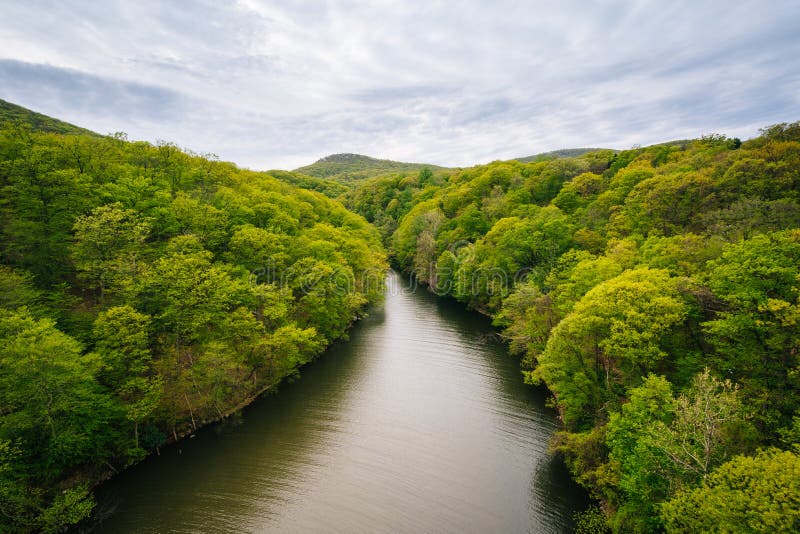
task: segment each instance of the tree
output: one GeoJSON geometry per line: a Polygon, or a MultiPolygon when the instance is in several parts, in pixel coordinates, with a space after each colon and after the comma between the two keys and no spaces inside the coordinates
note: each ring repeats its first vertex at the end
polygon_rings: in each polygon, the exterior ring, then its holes
{"type": "Polygon", "coordinates": [[[607,425],[606,442],[609,448],[609,465],[617,473],[618,485],[621,495],[619,508],[612,521],[615,530],[629,532],[651,532],[663,527],[658,511],[658,504],[674,496],[677,491],[697,484],[734,452],[749,446],[749,433],[736,389],[729,381],[721,381],[712,376],[707,369],[696,376],[690,388],[675,399],[672,395],[672,386],[664,377],[652,375],[647,376],[642,385],[629,390],[629,402],[623,404],[618,412],[612,412],[607,425]]]}
{"type": "Polygon", "coordinates": [[[290,245],[286,236],[250,225],[246,225],[239,228],[235,231],[228,244],[230,250],[229,257],[236,264],[245,266],[248,270],[259,275],[264,275],[265,281],[269,282],[276,281],[280,275],[289,263],[290,259],[288,252],[290,245]]]}
{"type": "MultiPolygon", "coordinates": [[[[102,463],[114,449],[115,435],[112,424],[119,416],[118,409],[97,383],[77,341],[57,330],[50,319],[35,320],[23,310],[0,315],[0,413],[0,495],[11,500],[0,507],[4,513],[8,505],[28,524],[18,525],[27,530],[32,524],[51,531],[86,517],[93,506],[84,489],[70,489],[53,500],[55,481],[83,464],[102,463]]],[[[0,518],[0,526],[5,522],[9,518],[0,518]]]]}
{"type": "Polygon", "coordinates": [[[54,286],[69,270],[62,258],[68,256],[69,235],[75,216],[92,204],[93,198],[88,177],[70,169],[60,169],[58,163],[59,145],[33,144],[14,166],[0,202],[4,217],[2,247],[4,255],[14,261],[16,265],[34,274],[38,282],[44,286],[54,286]]]}
{"type": "Polygon", "coordinates": [[[430,168],[425,167],[420,170],[418,177],[418,182],[420,187],[424,187],[428,185],[432,180],[434,175],[430,168]]]}
{"type": "Polygon", "coordinates": [[[742,384],[742,392],[752,405],[762,431],[771,435],[777,428],[787,425],[800,401],[800,375],[797,371],[800,366],[800,338],[797,333],[800,322],[800,230],[790,230],[761,236],[726,247],[719,259],[709,263],[706,281],[714,295],[722,301],[714,318],[703,325],[715,349],[713,359],[716,369],[742,384]]]}
{"type": "Polygon", "coordinates": [[[732,439],[737,442],[735,446],[746,446],[748,439],[748,429],[743,424],[744,414],[737,387],[729,380],[720,380],[711,375],[709,369],[705,370],[697,375],[687,393],[679,396],[674,405],[674,420],[668,425],[663,422],[656,424],[652,437],[652,443],[667,455],[677,476],[675,483],[678,486],[705,478],[714,466],[719,465],[730,452],[732,439]]]}
{"type": "Polygon", "coordinates": [[[100,358],[101,366],[99,377],[117,396],[124,407],[127,419],[133,424],[134,440],[134,449],[140,449],[139,433],[139,426],[150,417],[157,407],[161,398],[162,380],[153,373],[151,352],[149,346],[150,317],[140,313],[129,306],[112,308],[100,314],[94,324],[95,349],[100,358]]]}
{"type": "Polygon", "coordinates": [[[77,268],[90,287],[95,288],[99,291],[99,302],[103,304],[106,289],[111,285],[119,285],[125,279],[132,279],[136,277],[139,269],[137,262],[141,246],[150,231],[149,222],[138,215],[135,211],[123,209],[119,202],[95,208],[90,215],[79,217],[74,224],[75,240],[72,250],[72,254],[77,268]]]}
{"type": "Polygon", "coordinates": [[[143,275],[139,291],[140,308],[154,318],[154,326],[157,332],[168,334],[177,349],[201,340],[207,334],[214,330],[215,323],[229,311],[236,308],[248,298],[249,293],[243,280],[233,278],[219,265],[211,264],[212,255],[206,251],[195,251],[191,248],[182,253],[177,251],[156,261],[152,268],[143,275]]]}
{"type": "Polygon", "coordinates": [[[609,450],[609,463],[617,473],[618,487],[622,494],[621,503],[613,521],[615,528],[620,531],[647,532],[657,530],[660,526],[656,505],[671,494],[670,480],[664,475],[668,459],[662,449],[652,443],[654,425],[668,425],[674,417],[675,407],[671,384],[663,377],[650,374],[644,380],[642,385],[629,390],[629,401],[621,406],[620,412],[611,412],[607,426],[606,440],[609,450]]]}
{"type": "Polygon", "coordinates": [[[38,307],[42,299],[42,293],[34,288],[33,276],[23,271],[17,271],[0,264],[0,307],[9,310],[16,310],[24,306],[29,309],[38,307]]]}
{"type": "Polygon", "coordinates": [[[700,487],[683,491],[661,506],[661,513],[668,533],[718,532],[777,533],[800,531],[800,456],[793,452],[768,449],[759,452],[754,456],[737,456],[721,466],[708,476],[700,487]]]}
{"type": "Polygon", "coordinates": [[[539,365],[530,377],[534,380],[544,380],[557,396],[564,420],[570,426],[593,422],[597,411],[605,401],[613,400],[622,395],[625,387],[631,385],[640,377],[655,369],[668,355],[662,346],[663,340],[687,315],[689,308],[679,295],[676,280],[669,277],[667,271],[643,268],[629,271],[602,283],[586,293],[569,314],[554,328],[544,351],[539,357],[539,365]]]}

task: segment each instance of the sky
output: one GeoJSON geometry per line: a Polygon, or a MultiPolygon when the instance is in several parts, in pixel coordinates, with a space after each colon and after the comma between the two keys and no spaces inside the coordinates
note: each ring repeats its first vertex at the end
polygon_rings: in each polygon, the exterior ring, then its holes
{"type": "Polygon", "coordinates": [[[800,120],[800,4],[797,0],[549,1],[273,1],[262,0],[158,1],[0,0],[0,98],[102,133],[125,131],[131,140],[164,140],[253,169],[294,169],[332,153],[351,152],[389,159],[462,167],[573,146],[623,148],[715,133],[750,138],[766,125],[800,120]]]}

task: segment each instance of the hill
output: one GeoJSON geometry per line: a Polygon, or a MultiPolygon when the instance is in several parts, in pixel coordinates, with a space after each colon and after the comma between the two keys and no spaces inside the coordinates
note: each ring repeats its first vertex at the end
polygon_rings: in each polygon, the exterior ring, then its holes
{"type": "Polygon", "coordinates": [[[150,452],[238,409],[320,354],[327,345],[341,337],[369,303],[379,300],[383,289],[368,276],[386,269],[379,234],[366,221],[320,193],[296,187],[269,175],[188,153],[169,143],[132,142],[93,133],[3,102],[4,116],[13,118],[0,123],[0,532],[58,532],[87,516],[95,505],[89,489],[109,474],[141,460],[150,452]],[[335,283],[353,280],[345,294],[335,283]]]}
{"type": "Polygon", "coordinates": [[[63,121],[38,113],[18,105],[0,99],[0,124],[8,122],[19,122],[30,125],[34,131],[64,134],[79,134],[95,136],[99,136],[99,134],[63,121]]]}
{"type": "MultiPolygon", "coordinates": [[[[553,444],[579,482],[604,504],[579,520],[585,525],[606,523],[616,532],[712,532],[716,525],[768,524],[773,510],[800,501],[800,122],[761,129],[761,136],[746,141],[717,134],[620,151],[592,151],[577,157],[549,157],[527,163],[508,160],[437,174],[435,182],[385,177],[359,183],[342,199],[381,230],[396,269],[411,273],[437,295],[448,296],[493,317],[511,351],[522,357],[524,381],[532,384],[546,384],[563,425],[553,444]]],[[[774,511],[776,531],[797,532],[800,515],[774,511]]]]}
{"type": "Polygon", "coordinates": [[[561,149],[537,154],[530,156],[519,158],[514,158],[515,160],[523,163],[527,163],[535,161],[541,161],[551,159],[558,159],[579,157],[587,153],[606,150],[611,150],[615,152],[619,152],[617,150],[604,148],[573,148],[571,149],[561,149]]]}
{"type": "Polygon", "coordinates": [[[330,155],[320,159],[314,163],[297,169],[293,172],[300,173],[319,178],[324,178],[342,182],[353,182],[373,177],[392,173],[417,172],[425,167],[432,170],[443,169],[439,166],[421,163],[410,163],[379,159],[357,154],[343,153],[330,155]]]}

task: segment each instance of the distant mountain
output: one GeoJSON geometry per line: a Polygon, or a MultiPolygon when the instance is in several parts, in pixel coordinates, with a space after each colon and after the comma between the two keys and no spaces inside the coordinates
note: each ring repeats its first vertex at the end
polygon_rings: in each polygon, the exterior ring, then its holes
{"type": "Polygon", "coordinates": [[[584,154],[591,152],[603,150],[613,150],[616,152],[618,150],[602,148],[574,148],[572,149],[561,149],[520,158],[513,158],[518,161],[525,163],[536,161],[551,159],[556,159],[578,157],[584,154]]]}
{"type": "Polygon", "coordinates": [[[409,163],[378,159],[358,154],[342,153],[327,156],[312,164],[293,170],[296,172],[319,178],[324,178],[344,182],[353,182],[376,176],[395,173],[416,172],[424,168],[434,170],[443,168],[435,165],[416,163],[409,163]]]}
{"type": "Polygon", "coordinates": [[[0,99],[0,124],[7,122],[20,122],[28,124],[36,131],[64,134],[78,134],[99,136],[99,134],[63,121],[35,112],[21,106],[0,99]]]}

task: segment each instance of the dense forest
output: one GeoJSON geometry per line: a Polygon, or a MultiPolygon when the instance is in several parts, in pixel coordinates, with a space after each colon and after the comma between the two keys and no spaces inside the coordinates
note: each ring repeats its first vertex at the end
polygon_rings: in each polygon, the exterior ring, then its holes
{"type": "Polygon", "coordinates": [[[564,424],[553,444],[576,478],[601,504],[578,517],[579,532],[797,531],[800,524],[800,123],[774,125],[747,141],[716,135],[628,150],[576,149],[457,170],[339,155],[297,171],[254,172],[166,143],[129,142],[123,133],[105,137],[0,100],[0,531],[57,531],[83,520],[93,511],[92,485],[211,421],[227,416],[313,359],[382,296],[387,247],[390,261],[437,293],[492,317],[513,352],[521,356],[524,381],[547,387],[564,424]]]}
{"type": "Polygon", "coordinates": [[[143,458],[149,452],[235,410],[297,370],[345,333],[367,304],[381,299],[385,259],[378,232],[361,218],[323,195],[287,184],[304,178],[286,172],[285,180],[184,151],[170,143],[129,142],[124,135],[101,136],[2,102],[0,134],[0,532],[58,531],[87,517],[93,508],[92,487],[97,481],[143,458]]]}
{"type": "Polygon", "coordinates": [[[514,352],[523,355],[524,377],[530,384],[546,384],[564,423],[553,448],[563,454],[573,474],[602,504],[579,517],[579,532],[655,532],[786,532],[800,530],[800,160],[800,122],[766,127],[759,137],[743,142],[720,135],[622,151],[598,150],[572,157],[541,157],[528,162],[497,162],[457,171],[421,171],[366,180],[344,195],[345,204],[379,228],[396,264],[439,293],[493,317],[514,352]]]}
{"type": "Polygon", "coordinates": [[[390,160],[378,159],[358,154],[342,153],[344,154],[334,154],[324,157],[312,164],[295,169],[295,173],[342,184],[351,185],[365,179],[392,173],[402,173],[417,172],[426,168],[433,169],[440,169],[440,167],[424,164],[399,162],[390,160]]]}

